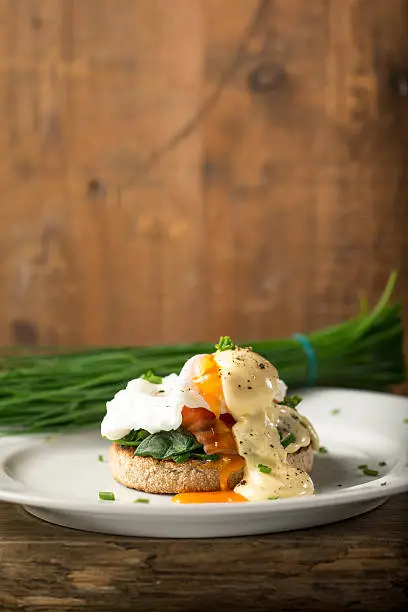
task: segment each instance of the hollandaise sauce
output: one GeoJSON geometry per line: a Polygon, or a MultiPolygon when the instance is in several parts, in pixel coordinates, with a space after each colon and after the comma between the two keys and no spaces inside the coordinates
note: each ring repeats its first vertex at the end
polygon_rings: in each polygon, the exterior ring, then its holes
{"type": "Polygon", "coordinates": [[[251,501],[265,500],[274,497],[289,497],[314,493],[313,482],[307,473],[290,465],[287,461],[287,455],[307,447],[311,444],[313,449],[317,449],[319,444],[317,435],[311,423],[294,409],[276,403],[278,373],[274,366],[250,349],[236,349],[217,352],[214,357],[219,366],[224,398],[227,408],[236,421],[232,428],[238,448],[238,454],[245,459],[243,480],[233,490],[251,501]],[[286,448],[282,447],[281,438],[282,432],[292,433],[290,442],[286,448]]]}
{"type": "Polygon", "coordinates": [[[278,403],[278,372],[272,364],[248,348],[236,348],[217,352],[213,355],[205,355],[199,366],[199,373],[194,382],[194,388],[205,397],[210,406],[216,405],[218,428],[223,409],[233,417],[234,424],[227,434],[213,425],[211,452],[218,452],[237,453],[222,456],[220,470],[220,491],[204,493],[182,493],[172,498],[175,503],[203,503],[256,501],[305,495],[314,493],[313,481],[306,472],[291,465],[287,460],[288,455],[311,446],[315,451],[319,444],[318,437],[311,423],[295,409],[278,403]],[[233,492],[228,489],[229,475],[244,468],[244,477],[233,492]],[[232,440],[227,444],[221,444],[222,436],[229,436],[232,440]]]}

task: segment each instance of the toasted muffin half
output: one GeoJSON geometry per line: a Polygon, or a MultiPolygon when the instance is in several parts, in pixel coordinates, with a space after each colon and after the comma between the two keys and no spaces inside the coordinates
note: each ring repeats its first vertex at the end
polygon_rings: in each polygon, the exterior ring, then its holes
{"type": "MultiPolygon", "coordinates": [[[[178,464],[171,460],[158,460],[151,457],[144,457],[134,456],[134,448],[122,446],[115,443],[110,447],[109,461],[111,473],[115,480],[126,487],[153,494],[173,494],[189,492],[207,492],[220,490],[220,472],[224,464],[220,461],[204,461],[191,459],[183,463],[178,464]]],[[[312,469],[314,453],[310,444],[308,447],[299,449],[296,453],[288,453],[288,462],[292,465],[309,473],[312,469]]],[[[243,468],[230,474],[228,481],[228,488],[232,489],[243,479],[243,468]]]]}

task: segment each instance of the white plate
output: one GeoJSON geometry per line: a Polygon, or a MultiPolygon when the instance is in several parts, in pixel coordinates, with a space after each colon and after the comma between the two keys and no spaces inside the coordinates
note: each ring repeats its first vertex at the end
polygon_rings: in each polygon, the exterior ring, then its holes
{"type": "Polygon", "coordinates": [[[384,394],[351,390],[319,389],[305,392],[301,410],[312,421],[321,437],[321,444],[329,450],[328,454],[317,454],[312,476],[318,493],[314,496],[254,503],[178,505],[171,502],[171,496],[149,495],[126,489],[110,477],[107,459],[109,444],[101,438],[97,430],[53,437],[36,436],[4,437],[0,443],[0,500],[23,504],[30,513],[50,522],[78,529],[124,535],[170,537],[214,537],[255,534],[297,529],[333,522],[363,513],[383,503],[390,496],[408,489],[408,399],[384,394]],[[98,491],[114,491],[117,501],[98,501],[98,491]],[[377,477],[366,476],[357,468],[362,463],[379,472],[377,477]],[[136,498],[149,498],[150,504],[132,503],[136,498]],[[103,454],[104,462],[97,460],[103,454]]]}

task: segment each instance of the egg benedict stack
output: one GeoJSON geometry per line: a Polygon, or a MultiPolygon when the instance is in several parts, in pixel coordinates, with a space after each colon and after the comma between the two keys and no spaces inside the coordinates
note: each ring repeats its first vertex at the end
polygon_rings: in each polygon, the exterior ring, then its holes
{"type": "Polygon", "coordinates": [[[309,473],[312,468],[314,451],[318,448],[318,437],[311,423],[298,412],[292,400],[285,397],[286,385],[279,379],[277,370],[271,363],[248,348],[235,347],[228,337],[222,337],[213,354],[196,355],[186,362],[179,375],[174,374],[161,378],[149,373],[128,383],[126,389],[119,391],[107,405],[107,412],[101,427],[102,435],[113,441],[110,452],[110,466],[113,477],[123,485],[145,492],[179,494],[172,500],[180,502],[231,501],[257,501],[309,494],[315,492],[309,473]]]}

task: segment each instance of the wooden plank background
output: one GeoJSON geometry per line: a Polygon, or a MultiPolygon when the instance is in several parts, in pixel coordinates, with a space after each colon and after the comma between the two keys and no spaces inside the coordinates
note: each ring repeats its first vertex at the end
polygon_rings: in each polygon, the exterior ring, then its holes
{"type": "Polygon", "coordinates": [[[356,312],[358,295],[364,291],[372,301],[378,297],[392,267],[400,269],[398,296],[408,298],[408,0],[102,0],[0,0],[0,344],[45,344],[76,345],[154,343],[216,338],[224,332],[238,339],[288,335],[340,321],[356,312]]]}

